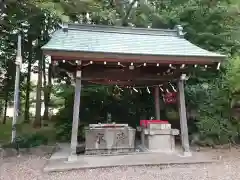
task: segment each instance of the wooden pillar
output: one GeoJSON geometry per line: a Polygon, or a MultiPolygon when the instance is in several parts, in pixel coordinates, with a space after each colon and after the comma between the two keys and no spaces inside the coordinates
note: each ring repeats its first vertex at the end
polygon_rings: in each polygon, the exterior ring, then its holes
{"type": "Polygon", "coordinates": [[[155,103],[155,118],[158,120],[160,120],[160,103],[159,99],[160,101],[159,92],[159,88],[160,87],[156,86],[154,91],[155,91],[154,95],[155,103]]]}
{"type": "Polygon", "coordinates": [[[178,83],[179,93],[179,108],[180,122],[181,134],[181,138],[182,146],[184,151],[184,155],[189,156],[191,156],[190,148],[189,144],[188,129],[187,121],[186,108],[185,102],[184,85],[184,80],[182,79],[180,79],[178,83]]]}
{"type": "Polygon", "coordinates": [[[73,115],[72,127],[71,142],[71,150],[70,155],[68,159],[68,161],[73,161],[77,160],[76,152],[78,143],[77,138],[78,140],[78,128],[80,120],[79,119],[80,100],[81,94],[81,70],[77,70],[76,75],[75,92],[74,100],[73,115]]]}

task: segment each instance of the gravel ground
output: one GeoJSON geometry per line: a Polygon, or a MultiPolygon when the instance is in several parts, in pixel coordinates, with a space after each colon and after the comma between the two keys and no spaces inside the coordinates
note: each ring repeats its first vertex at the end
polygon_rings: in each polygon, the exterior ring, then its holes
{"type": "Polygon", "coordinates": [[[239,171],[240,163],[240,149],[232,149],[231,151],[227,150],[209,150],[204,153],[211,153],[215,155],[217,154],[221,157],[221,161],[219,163],[211,164],[185,165],[161,167],[159,166],[125,167],[115,168],[97,169],[81,170],[64,172],[52,173],[48,174],[41,172],[47,160],[47,156],[42,153],[37,154],[29,156],[13,157],[4,159],[0,159],[0,180],[235,180],[240,179],[240,169],[239,171]]]}

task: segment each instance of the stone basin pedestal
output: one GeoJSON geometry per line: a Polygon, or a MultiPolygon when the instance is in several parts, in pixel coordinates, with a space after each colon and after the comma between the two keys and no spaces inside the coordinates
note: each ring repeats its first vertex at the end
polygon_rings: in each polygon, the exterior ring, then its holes
{"type": "Polygon", "coordinates": [[[145,127],[140,127],[138,128],[141,133],[141,145],[149,151],[156,152],[165,152],[170,153],[175,151],[175,140],[174,136],[179,134],[179,130],[177,129],[171,129],[171,125],[169,124],[159,124],[153,123],[155,124],[149,124],[148,127],[144,128],[145,127]]]}
{"type": "Polygon", "coordinates": [[[112,154],[125,153],[134,152],[135,150],[135,132],[136,130],[130,127],[126,124],[90,124],[85,130],[85,135],[86,143],[85,154],[112,154]]]}

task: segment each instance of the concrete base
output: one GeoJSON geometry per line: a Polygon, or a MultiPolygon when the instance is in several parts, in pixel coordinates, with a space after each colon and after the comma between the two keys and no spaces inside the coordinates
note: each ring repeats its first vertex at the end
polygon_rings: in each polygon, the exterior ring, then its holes
{"type": "Polygon", "coordinates": [[[183,152],[184,157],[191,157],[192,156],[192,152],[183,152]]]}
{"type": "Polygon", "coordinates": [[[167,149],[148,149],[146,146],[140,145],[139,144],[138,149],[142,150],[139,152],[152,153],[156,153],[171,154],[181,154],[181,153],[175,150],[174,151],[170,151],[167,149]]]}
{"type": "Polygon", "coordinates": [[[65,152],[61,150],[61,153],[57,152],[58,156],[57,157],[54,153],[49,160],[44,169],[45,172],[62,171],[78,169],[93,168],[115,167],[118,166],[129,166],[152,165],[160,165],[181,164],[185,164],[208,163],[217,162],[216,158],[206,156],[204,153],[194,152],[192,156],[183,156],[179,155],[182,153],[170,153],[172,154],[164,153],[142,152],[137,152],[126,155],[111,155],[99,156],[97,155],[93,156],[85,155],[81,155],[77,156],[77,160],[73,161],[68,161],[68,159],[70,148],[67,152],[65,148],[65,152]]]}
{"type": "Polygon", "coordinates": [[[72,155],[68,156],[68,162],[74,162],[78,160],[78,158],[77,154],[70,154],[72,155]]]}
{"type": "Polygon", "coordinates": [[[148,145],[148,149],[151,151],[164,152],[174,152],[175,150],[174,136],[168,135],[155,135],[151,136],[147,136],[148,145]]]}
{"type": "MultiPolygon", "coordinates": [[[[151,125],[149,128],[146,128],[142,129],[141,134],[141,138],[142,146],[143,146],[149,150],[147,151],[156,152],[163,152],[168,153],[175,152],[175,140],[174,136],[180,133],[179,132],[177,129],[150,129],[151,125]]],[[[160,124],[149,124],[152,125],[153,127],[159,125],[162,125],[160,124]]]]}

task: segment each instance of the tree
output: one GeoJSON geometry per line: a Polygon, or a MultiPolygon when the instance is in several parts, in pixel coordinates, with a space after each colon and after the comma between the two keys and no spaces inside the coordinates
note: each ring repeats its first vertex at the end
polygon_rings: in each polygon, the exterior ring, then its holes
{"type": "Polygon", "coordinates": [[[26,91],[25,104],[24,121],[25,122],[29,123],[30,119],[29,118],[29,114],[30,100],[30,96],[31,86],[30,88],[31,82],[30,83],[31,79],[32,66],[33,56],[33,52],[32,43],[33,43],[31,35],[28,35],[28,60],[27,75],[27,79],[26,83],[27,83],[26,91]]]}
{"type": "MultiPolygon", "coordinates": [[[[22,1],[11,0],[9,1],[5,1],[3,10],[1,8],[1,13],[3,14],[1,24],[1,33],[3,37],[2,41],[1,51],[4,52],[2,55],[6,59],[2,62],[15,61],[16,45],[16,34],[22,33],[23,37],[23,59],[25,64],[25,59],[27,59],[28,66],[27,71],[27,84],[29,84],[31,78],[32,64],[38,59],[42,59],[39,54],[41,46],[46,43],[49,37],[49,33],[57,26],[58,21],[53,21],[57,19],[49,13],[37,6],[37,1],[26,0],[22,1]],[[39,46],[34,46],[34,42],[38,37],[40,40],[39,46]],[[47,35],[43,35],[42,31],[47,32],[47,35]],[[47,26],[48,30],[44,28],[47,26]],[[45,22],[47,18],[48,22],[45,22]]],[[[29,123],[29,100],[30,86],[27,86],[26,91],[25,116],[25,120],[29,123]]],[[[13,75],[14,78],[14,71],[12,71],[13,75]]],[[[13,81],[15,79],[9,79],[13,81]]],[[[14,67],[14,64],[11,65],[14,67]]]]}

